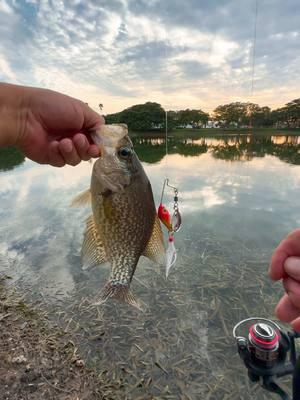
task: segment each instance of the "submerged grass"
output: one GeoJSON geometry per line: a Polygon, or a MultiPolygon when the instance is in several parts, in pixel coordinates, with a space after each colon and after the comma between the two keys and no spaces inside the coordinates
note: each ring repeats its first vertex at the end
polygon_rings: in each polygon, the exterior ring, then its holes
{"type": "MultiPolygon", "coordinates": [[[[219,242],[212,234],[195,233],[191,236],[186,236],[180,250],[180,258],[168,281],[164,277],[164,273],[146,262],[141,262],[133,282],[133,289],[136,295],[142,299],[146,306],[143,313],[113,301],[98,307],[91,306],[92,298],[102,285],[103,278],[97,268],[81,278],[70,296],[53,304],[44,295],[42,309],[53,326],[58,326],[71,341],[68,348],[70,353],[74,352],[88,367],[97,372],[97,377],[108,385],[105,389],[114,400],[163,399],[241,399],[248,400],[256,398],[265,400],[273,397],[258,386],[249,383],[246,372],[237,354],[232,332],[233,325],[240,320],[252,316],[273,317],[273,308],[280,295],[279,284],[272,286],[267,275],[268,253],[246,246],[241,251],[241,243],[226,241],[219,242]]],[[[285,386],[291,384],[287,379],[285,386]]]]}
{"type": "Polygon", "coordinates": [[[113,400],[114,389],[110,383],[91,369],[86,368],[83,360],[79,358],[75,345],[69,337],[58,329],[49,326],[47,312],[43,306],[41,311],[35,306],[26,304],[25,299],[7,287],[5,277],[0,277],[0,371],[1,399],[14,400],[24,399],[37,400],[44,399],[71,400],[80,399],[84,400],[109,399],[113,400]]]}

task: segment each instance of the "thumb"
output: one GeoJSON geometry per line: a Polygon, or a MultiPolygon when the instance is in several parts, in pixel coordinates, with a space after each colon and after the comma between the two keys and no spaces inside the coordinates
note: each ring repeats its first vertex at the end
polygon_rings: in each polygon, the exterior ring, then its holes
{"type": "Polygon", "coordinates": [[[284,269],[289,276],[295,280],[300,282],[300,258],[298,257],[289,257],[285,260],[284,265],[284,269]]]}

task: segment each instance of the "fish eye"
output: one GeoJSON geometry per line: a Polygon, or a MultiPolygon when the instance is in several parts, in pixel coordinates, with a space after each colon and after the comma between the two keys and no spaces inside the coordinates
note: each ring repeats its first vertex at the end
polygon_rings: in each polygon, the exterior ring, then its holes
{"type": "Polygon", "coordinates": [[[119,156],[123,158],[127,158],[131,155],[131,151],[132,152],[130,148],[126,147],[121,148],[118,152],[119,156]]]}

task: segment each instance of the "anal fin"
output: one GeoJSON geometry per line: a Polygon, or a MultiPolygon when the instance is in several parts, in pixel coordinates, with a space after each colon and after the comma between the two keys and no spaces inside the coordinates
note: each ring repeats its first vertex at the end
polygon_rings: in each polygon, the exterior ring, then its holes
{"type": "Polygon", "coordinates": [[[92,214],[86,221],[86,230],[85,230],[83,242],[81,254],[82,256],[83,265],[82,269],[87,269],[96,265],[98,265],[107,261],[104,246],[96,227],[94,221],[92,214]]]}
{"type": "Polygon", "coordinates": [[[148,258],[152,261],[160,265],[165,265],[165,248],[163,234],[161,227],[160,221],[157,215],[156,216],[152,232],[152,234],[146,247],[143,253],[144,256],[148,258]]]}

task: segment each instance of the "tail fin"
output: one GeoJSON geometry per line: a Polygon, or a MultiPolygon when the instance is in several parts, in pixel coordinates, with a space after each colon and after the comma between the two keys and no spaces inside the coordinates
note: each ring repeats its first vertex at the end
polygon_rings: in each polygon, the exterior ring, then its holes
{"type": "Polygon", "coordinates": [[[130,290],[129,285],[115,284],[109,280],[103,288],[99,294],[95,299],[94,305],[100,305],[107,301],[108,299],[113,298],[122,301],[131,305],[137,308],[142,311],[143,309],[141,305],[130,290]]]}

